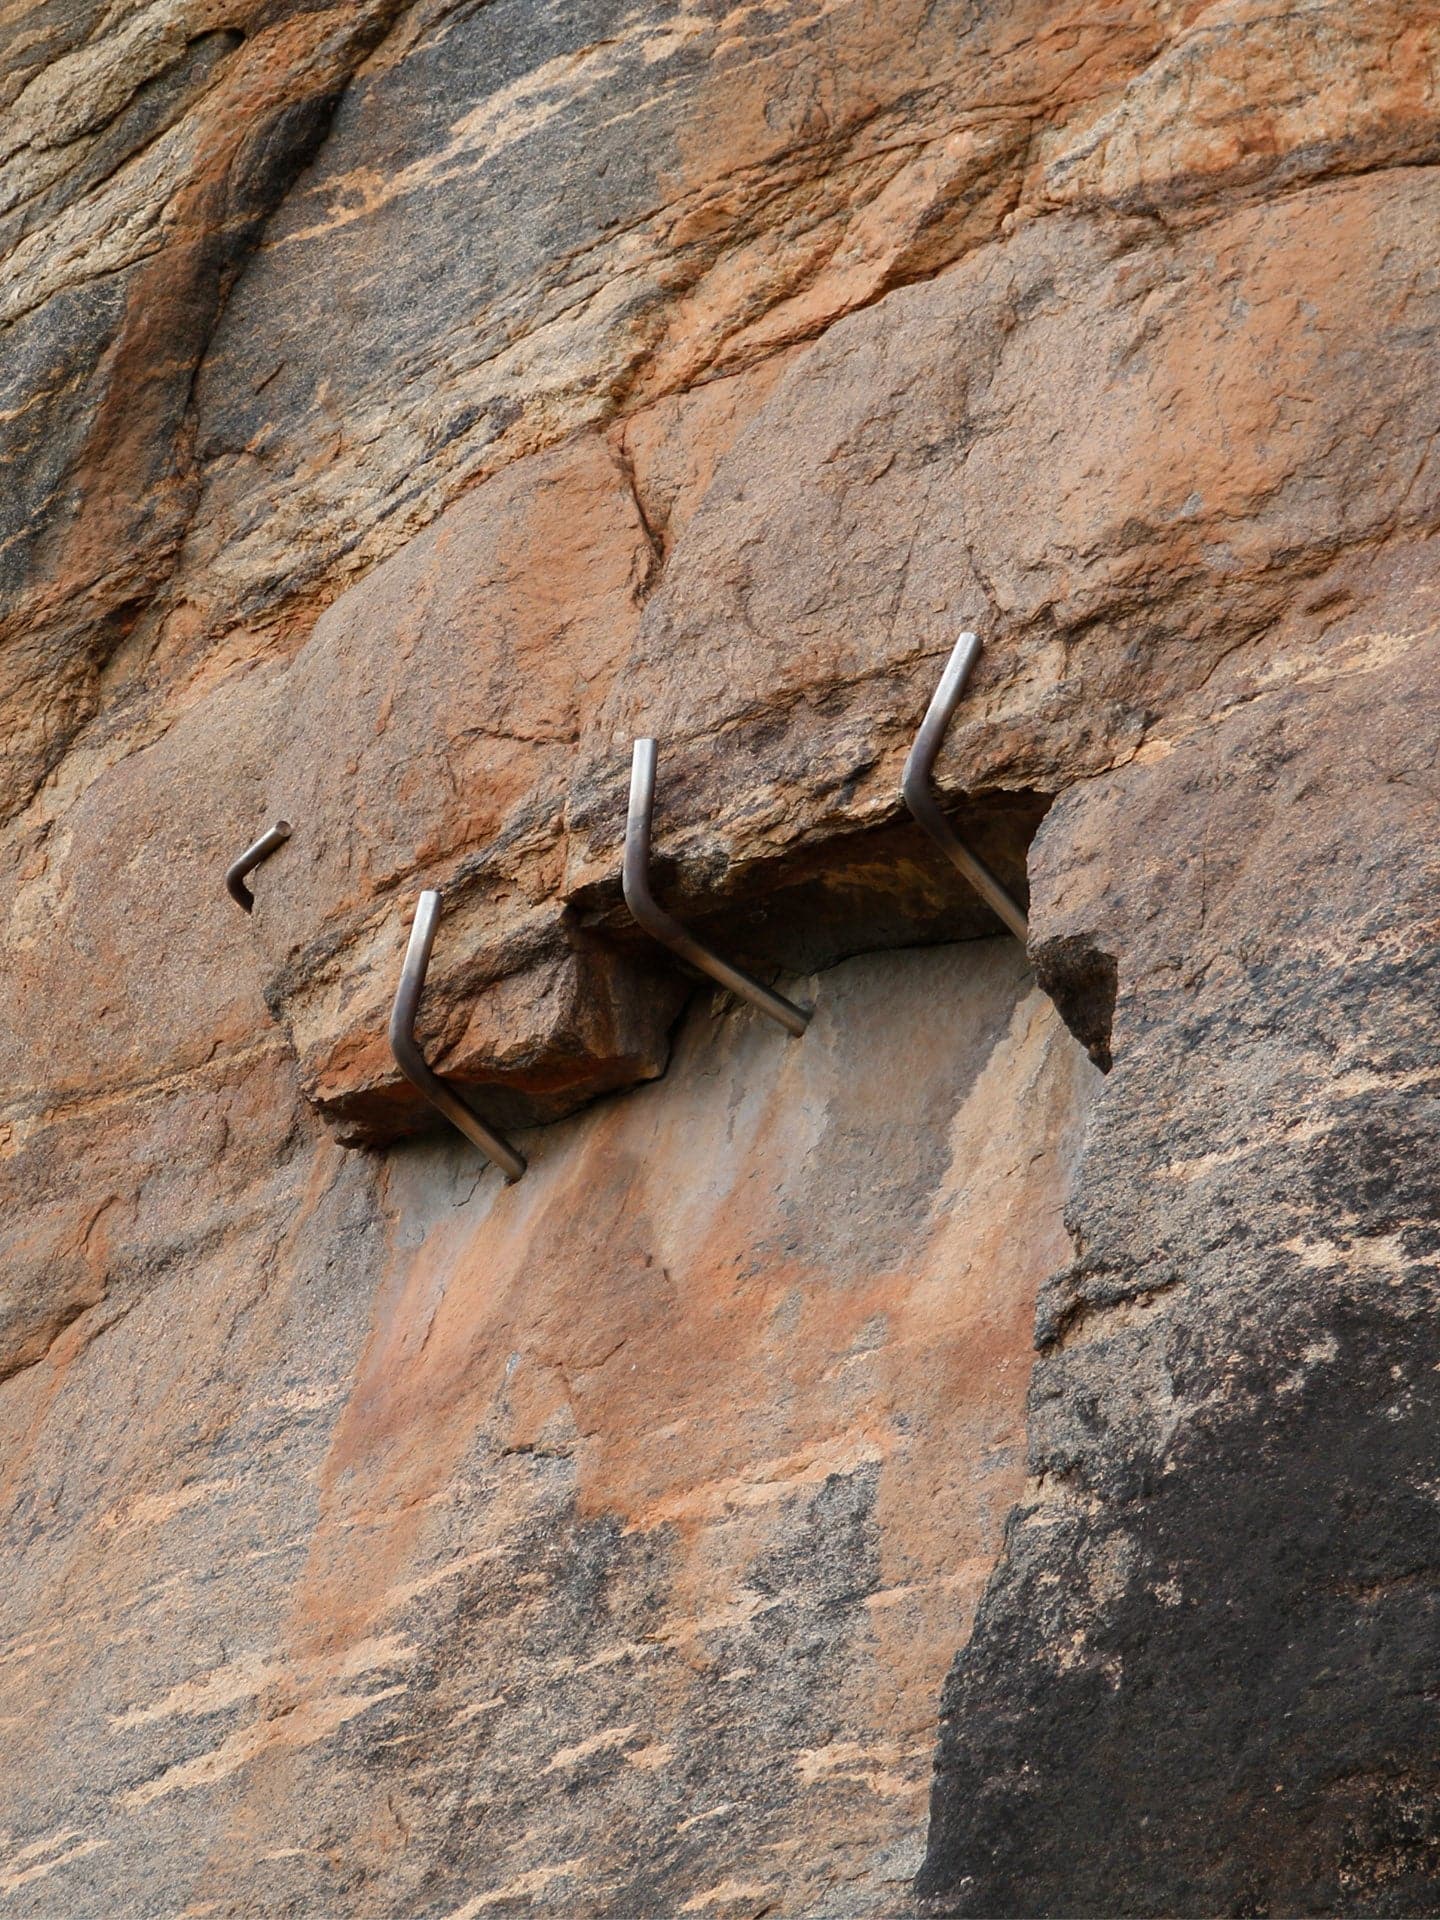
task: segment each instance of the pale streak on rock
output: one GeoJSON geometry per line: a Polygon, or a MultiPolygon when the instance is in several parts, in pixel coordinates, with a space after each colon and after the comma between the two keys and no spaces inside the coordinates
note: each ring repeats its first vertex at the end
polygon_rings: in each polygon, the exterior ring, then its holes
{"type": "Polygon", "coordinates": [[[474,1897],[446,1916],[443,1920],[473,1920],[487,1909],[518,1899],[529,1900],[542,1893],[554,1882],[576,1877],[587,1863],[583,1855],[554,1864],[531,1870],[509,1881],[505,1885],[474,1897]]]}
{"type": "Polygon", "coordinates": [[[756,1462],[743,1476],[732,1476],[687,1488],[684,1493],[657,1502],[629,1523],[639,1531],[681,1520],[713,1519],[732,1512],[767,1507],[790,1497],[798,1488],[821,1484],[834,1474],[848,1474],[865,1465],[881,1463],[886,1450],[871,1433],[838,1434],[819,1449],[801,1451],[795,1455],[756,1462]]]}
{"type": "Polygon", "coordinates": [[[739,1902],[747,1903],[760,1902],[768,1904],[775,1892],[774,1886],[731,1877],[693,1896],[680,1907],[680,1913],[702,1912],[709,1908],[739,1902]]]}
{"type": "Polygon", "coordinates": [[[79,1829],[69,1829],[28,1844],[9,1857],[9,1861],[0,1865],[0,1896],[7,1896],[32,1883],[46,1878],[52,1873],[100,1851],[107,1843],[102,1839],[84,1836],[79,1829]],[[51,1851],[55,1856],[47,1860],[35,1857],[51,1851]]]}
{"type": "Polygon", "coordinates": [[[193,125],[183,123],[167,133],[109,184],[103,193],[87,198],[13,249],[0,265],[0,325],[11,324],[66,290],[122,270],[156,254],[166,242],[165,218],[174,195],[174,181],[196,163],[198,132],[193,125]]]}
{"type": "Polygon", "coordinates": [[[861,1742],[836,1740],[823,1747],[799,1751],[793,1758],[796,1771],[807,1786],[839,1779],[859,1782],[878,1795],[892,1797],[914,1796],[929,1768],[931,1753],[928,1741],[906,1753],[888,1743],[869,1748],[861,1742]],[[896,1770],[906,1760],[911,1764],[906,1772],[896,1770]]]}
{"type": "Polygon", "coordinates": [[[176,1792],[190,1792],[217,1784],[270,1751],[302,1749],[329,1738],[344,1724],[408,1690],[403,1684],[364,1695],[342,1695],[303,1702],[281,1721],[261,1721],[236,1733],[209,1752],[169,1768],[156,1777],[120,1795],[121,1805],[134,1812],[176,1792]]]}
{"type": "MultiPolygon", "coordinates": [[[[152,1705],[133,1708],[111,1720],[115,1731],[125,1731],[177,1716],[192,1717],[209,1715],[255,1697],[294,1673],[261,1655],[254,1655],[185,1681],[152,1705]]],[[[377,1668],[404,1664],[414,1660],[417,1650],[413,1644],[393,1635],[348,1646],[338,1660],[327,1663],[326,1678],[330,1680],[353,1678],[377,1668]]]]}
{"type": "Polygon", "coordinates": [[[556,1771],[573,1767],[594,1754],[625,1746],[638,1731],[637,1723],[620,1727],[603,1728],[575,1745],[558,1750],[547,1763],[546,1771],[556,1771]]]}

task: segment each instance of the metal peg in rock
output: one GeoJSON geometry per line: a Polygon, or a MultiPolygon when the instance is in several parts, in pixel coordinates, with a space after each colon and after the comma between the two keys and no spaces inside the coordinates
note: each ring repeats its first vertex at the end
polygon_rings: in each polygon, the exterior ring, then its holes
{"type": "Polygon", "coordinates": [[[813,1011],[800,1007],[717,954],[685,928],[656,901],[650,887],[649,868],[658,748],[654,739],[638,739],[634,744],[622,876],[624,899],[633,918],[650,935],[682,959],[780,1024],[793,1036],[803,1036],[813,1011]]]}
{"type": "Polygon", "coordinates": [[[247,876],[263,861],[289,839],[292,829],[289,822],[282,820],[276,823],[232,862],[225,872],[225,886],[230,895],[247,914],[253,912],[255,897],[245,883],[247,876]]]}
{"type": "Polygon", "coordinates": [[[939,806],[931,782],[934,765],[952,717],[982,646],[976,634],[965,632],[959,636],[906,762],[901,789],[908,809],[925,832],[1023,944],[1028,938],[1028,921],[1018,903],[987,866],[964,845],[939,806]]]}
{"type": "Polygon", "coordinates": [[[526,1159],[498,1134],[488,1127],[446,1082],[431,1069],[415,1037],[414,1029],[440,914],[441,894],[429,889],[420,895],[389,1024],[389,1042],[397,1065],[410,1083],[512,1182],[519,1180],[526,1170],[526,1159]]]}

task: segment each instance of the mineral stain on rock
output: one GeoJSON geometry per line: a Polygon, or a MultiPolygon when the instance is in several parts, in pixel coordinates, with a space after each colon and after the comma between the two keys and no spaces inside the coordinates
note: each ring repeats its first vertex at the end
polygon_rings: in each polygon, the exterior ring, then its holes
{"type": "Polygon", "coordinates": [[[32,1920],[144,1916],[881,1920],[927,1915],[1424,1914],[1440,1911],[1434,1531],[1440,556],[1437,26],[1417,0],[1168,6],[834,0],[739,4],[56,3],[0,8],[0,1547],[0,1905],[32,1920]],[[655,871],[668,905],[817,1011],[797,1042],[677,970],[629,922],[618,885],[630,743],[662,741],[655,871]],[[923,841],[899,801],[903,758],[960,626],[986,641],[937,770],[956,825],[1029,908],[1024,952],[923,841]],[[394,1067],[384,1029],[415,897],[431,886],[446,905],[420,1022],[427,1053],[530,1157],[512,1189],[444,1131],[394,1067]],[[294,822],[244,922],[219,885],[227,861],[275,817],[294,822]]]}

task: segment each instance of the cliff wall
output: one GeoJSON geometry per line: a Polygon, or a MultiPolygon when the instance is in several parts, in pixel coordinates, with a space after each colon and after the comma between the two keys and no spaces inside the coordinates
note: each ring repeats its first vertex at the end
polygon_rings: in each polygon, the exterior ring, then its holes
{"type": "Polygon", "coordinates": [[[898,1920],[902,1915],[1429,1913],[1440,1907],[1437,1418],[1440,433],[1440,23],[1417,1],[1138,4],[322,0],[0,1],[0,1065],[1,1899],[15,1916],[593,1916],[898,1920]],[[660,739],[656,882],[697,928],[817,1010],[798,1041],[677,971],[628,921],[618,877],[631,740],[660,739]],[[908,822],[899,769],[957,630],[987,642],[938,772],[952,817],[1030,908],[1024,952],[908,822]],[[430,1057],[531,1160],[507,1187],[397,1073],[385,1021],[421,888],[445,896],[420,1029],[430,1057]],[[256,873],[248,921],[220,886],[226,862],[279,816],[294,833],[256,873]]]}

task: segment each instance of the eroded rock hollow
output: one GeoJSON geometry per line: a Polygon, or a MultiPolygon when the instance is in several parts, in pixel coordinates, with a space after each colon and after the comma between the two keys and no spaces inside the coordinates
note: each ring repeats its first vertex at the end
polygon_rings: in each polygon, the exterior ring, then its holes
{"type": "Polygon", "coordinates": [[[473,1920],[532,1913],[619,1920],[1440,1913],[1440,695],[1440,20],[1422,0],[1112,0],[632,0],[0,0],[0,1558],[0,1910],[21,1920],[473,1920]],[[631,742],[661,743],[653,876],[668,908],[815,1014],[798,1040],[678,965],[629,918],[620,886],[631,742]],[[939,855],[901,803],[904,758],[959,630],[985,642],[936,771],[948,817],[1030,912],[1023,946],[939,855]],[[530,1162],[508,1185],[398,1071],[386,1024],[421,890],[444,900],[417,1032],[429,1060],[530,1162]],[[224,892],[226,863],[278,818],[292,834],[254,873],[248,919],[224,892]]]}

